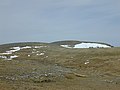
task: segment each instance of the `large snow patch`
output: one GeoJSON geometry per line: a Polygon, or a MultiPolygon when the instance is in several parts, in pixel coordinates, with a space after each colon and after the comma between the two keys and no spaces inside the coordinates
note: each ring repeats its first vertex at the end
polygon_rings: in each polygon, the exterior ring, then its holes
{"type": "Polygon", "coordinates": [[[81,44],[77,44],[72,47],[69,45],[61,45],[62,47],[69,48],[110,48],[112,47],[104,44],[94,43],[79,43],[81,44]]]}

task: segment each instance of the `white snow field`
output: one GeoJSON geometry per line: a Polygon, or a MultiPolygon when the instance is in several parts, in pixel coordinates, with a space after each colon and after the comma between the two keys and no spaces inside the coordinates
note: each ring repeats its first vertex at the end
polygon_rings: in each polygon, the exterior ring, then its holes
{"type": "Polygon", "coordinates": [[[82,43],[74,45],[74,47],[72,47],[69,45],[61,45],[62,47],[69,48],[110,48],[112,47],[104,44],[94,43],[82,43]]]}

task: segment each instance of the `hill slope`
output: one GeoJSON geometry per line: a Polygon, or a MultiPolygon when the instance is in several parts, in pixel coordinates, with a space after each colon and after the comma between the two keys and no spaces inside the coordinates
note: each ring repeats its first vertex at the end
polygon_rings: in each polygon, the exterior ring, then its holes
{"type": "Polygon", "coordinates": [[[120,88],[120,62],[119,64],[120,58],[120,48],[91,48],[87,49],[79,48],[78,49],[72,48],[73,49],[64,48],[56,44],[42,43],[18,43],[14,44],[10,44],[0,45],[0,90],[52,90],[119,90],[120,88]]]}

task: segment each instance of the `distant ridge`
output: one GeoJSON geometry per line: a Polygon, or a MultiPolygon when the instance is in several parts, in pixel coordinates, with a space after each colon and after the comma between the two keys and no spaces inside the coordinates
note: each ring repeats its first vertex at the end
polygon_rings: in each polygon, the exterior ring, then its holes
{"type": "MultiPolygon", "coordinates": [[[[102,46],[104,49],[103,45],[106,47],[115,47],[111,45],[106,43],[100,42],[85,41],[69,40],[65,40],[63,41],[57,41],[49,43],[43,42],[24,42],[12,43],[2,44],[0,45],[1,49],[3,46],[4,48],[12,46],[24,46],[31,45],[29,46],[36,45],[42,45],[40,44],[44,45],[42,44],[47,45],[55,45],[64,47],[73,48],[76,46],[74,45],[79,45],[79,46],[82,45],[84,49],[85,48],[96,47],[94,48],[99,47],[101,48],[102,46]]],[[[78,46],[76,47],[80,48],[78,46]]]]}
{"type": "Polygon", "coordinates": [[[101,42],[97,42],[87,41],[83,41],[71,40],[66,40],[64,41],[59,41],[53,42],[50,44],[63,45],[74,45],[82,43],[94,43],[106,45],[111,47],[115,47],[111,45],[106,43],[101,42]]]}

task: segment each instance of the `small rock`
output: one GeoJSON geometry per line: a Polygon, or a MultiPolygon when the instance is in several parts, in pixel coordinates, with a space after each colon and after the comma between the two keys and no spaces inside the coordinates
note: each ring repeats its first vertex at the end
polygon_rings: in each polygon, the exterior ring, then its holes
{"type": "Polygon", "coordinates": [[[76,73],[74,73],[75,76],[80,77],[86,78],[88,76],[80,74],[76,73]]]}

